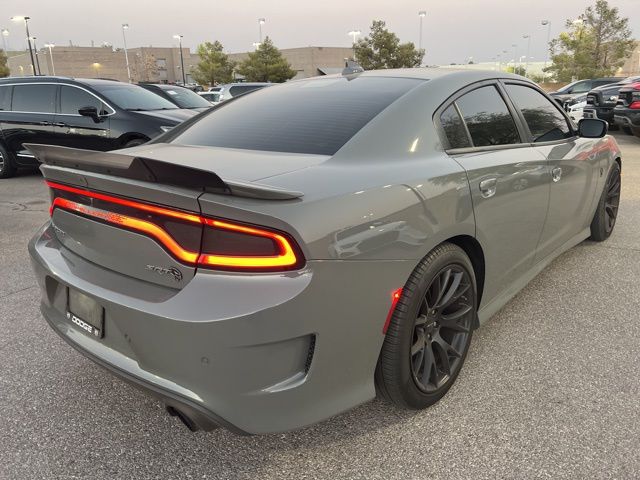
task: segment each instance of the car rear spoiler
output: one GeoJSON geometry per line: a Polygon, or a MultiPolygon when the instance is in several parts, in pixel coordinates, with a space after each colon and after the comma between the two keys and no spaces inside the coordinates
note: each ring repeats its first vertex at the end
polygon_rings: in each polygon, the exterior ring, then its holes
{"type": "Polygon", "coordinates": [[[231,179],[223,179],[213,172],[115,151],[105,152],[50,145],[34,144],[24,144],[25,148],[32,152],[39,161],[47,165],[78,169],[90,172],[106,174],[138,180],[156,183],[197,189],[206,192],[269,200],[289,200],[302,197],[304,193],[251,182],[235,181],[231,179]]]}

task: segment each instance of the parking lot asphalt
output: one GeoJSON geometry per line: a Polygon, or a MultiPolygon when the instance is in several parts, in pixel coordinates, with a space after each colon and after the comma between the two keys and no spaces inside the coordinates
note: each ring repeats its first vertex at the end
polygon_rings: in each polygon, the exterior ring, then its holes
{"type": "Polygon", "coordinates": [[[640,139],[616,134],[623,153],[623,192],[616,231],[605,244],[587,241],[561,256],[475,334],[467,361],[456,384],[440,403],[423,412],[405,412],[376,400],[313,427],[286,434],[243,437],[221,430],[191,433],[177,419],[167,415],[159,403],[118,380],[76,352],[51,331],[39,314],[39,292],[30,268],[26,243],[48,216],[48,195],[39,173],[25,173],[13,179],[0,181],[0,479],[135,479],[158,478],[192,479],[421,478],[624,478],[640,478],[640,139]]]}

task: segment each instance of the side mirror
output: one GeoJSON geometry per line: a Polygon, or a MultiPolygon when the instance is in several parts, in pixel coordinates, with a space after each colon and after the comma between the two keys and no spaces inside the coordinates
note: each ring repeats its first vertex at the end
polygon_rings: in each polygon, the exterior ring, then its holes
{"type": "Polygon", "coordinates": [[[101,121],[101,117],[99,116],[97,108],[92,106],[87,106],[79,109],[78,112],[81,116],[84,116],[92,118],[95,123],[99,123],[101,121]]]}
{"type": "Polygon", "coordinates": [[[602,138],[607,134],[608,130],[608,124],[606,121],[599,119],[581,119],[578,124],[578,132],[579,136],[586,138],[602,138]]]}

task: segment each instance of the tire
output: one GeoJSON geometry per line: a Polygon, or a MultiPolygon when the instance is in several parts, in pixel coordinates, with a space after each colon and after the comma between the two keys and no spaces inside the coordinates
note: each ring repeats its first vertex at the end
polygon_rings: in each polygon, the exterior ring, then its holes
{"type": "Polygon", "coordinates": [[[122,148],[128,148],[138,146],[143,144],[149,141],[142,138],[135,138],[126,142],[122,148]]]}
{"type": "Polygon", "coordinates": [[[629,135],[633,135],[633,132],[630,127],[626,126],[621,126],[621,129],[625,134],[629,135]]]}
{"type": "Polygon", "coordinates": [[[11,157],[4,146],[0,144],[0,179],[9,178],[15,175],[16,168],[11,157]]]}
{"type": "Polygon", "coordinates": [[[595,241],[604,241],[610,236],[615,226],[620,199],[621,187],[621,172],[620,165],[615,161],[608,175],[597,208],[591,223],[591,239],[595,241]]]}
{"type": "Polygon", "coordinates": [[[470,343],[475,322],[477,305],[477,290],[473,268],[469,258],[461,248],[451,243],[443,243],[430,252],[414,270],[403,289],[390,321],[375,372],[375,382],[378,395],[400,407],[410,409],[422,409],[432,405],[445,395],[456,379],[465,360],[470,343]]]}

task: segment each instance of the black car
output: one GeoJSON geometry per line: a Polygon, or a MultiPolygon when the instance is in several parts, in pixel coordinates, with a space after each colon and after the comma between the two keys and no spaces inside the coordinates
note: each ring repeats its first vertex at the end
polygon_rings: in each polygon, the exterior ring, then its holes
{"type": "Polygon", "coordinates": [[[591,90],[587,95],[586,102],[587,104],[584,109],[584,118],[599,118],[606,121],[612,126],[614,123],[614,109],[617,103],[620,89],[633,83],[640,82],[640,76],[629,77],[617,83],[603,86],[591,90]]]}
{"type": "Polygon", "coordinates": [[[155,137],[196,114],[193,110],[184,110],[157,95],[135,85],[107,80],[40,76],[32,77],[9,78],[0,80],[0,178],[11,177],[18,167],[35,167],[39,165],[34,156],[22,145],[26,143],[48,144],[103,151],[139,145],[155,137]]]}
{"type": "Polygon", "coordinates": [[[615,124],[639,137],[640,137],[640,82],[620,88],[617,104],[614,110],[614,120],[615,124]]]}
{"type": "Polygon", "coordinates": [[[605,85],[618,82],[622,79],[618,77],[609,77],[605,78],[589,79],[576,81],[569,84],[556,91],[548,94],[561,105],[564,105],[566,101],[571,99],[571,98],[580,94],[585,94],[594,88],[605,85]]]}
{"type": "Polygon", "coordinates": [[[179,85],[141,83],[138,85],[164,98],[180,108],[194,110],[198,112],[204,111],[212,107],[211,103],[190,89],[179,85]]]}

